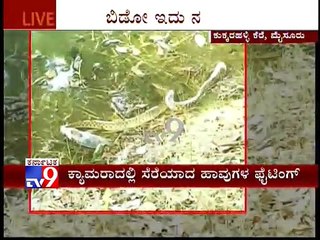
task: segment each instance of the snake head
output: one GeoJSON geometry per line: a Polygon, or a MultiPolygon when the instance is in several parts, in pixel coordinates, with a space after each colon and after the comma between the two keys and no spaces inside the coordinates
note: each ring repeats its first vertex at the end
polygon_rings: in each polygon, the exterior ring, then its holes
{"type": "Polygon", "coordinates": [[[169,90],[166,95],[165,98],[165,102],[167,106],[170,110],[174,110],[176,109],[176,105],[174,99],[174,92],[173,90],[169,90]]]}
{"type": "Polygon", "coordinates": [[[222,69],[223,70],[226,71],[227,69],[227,67],[225,63],[224,62],[220,62],[216,65],[215,70],[216,68],[219,73],[222,69]]]}

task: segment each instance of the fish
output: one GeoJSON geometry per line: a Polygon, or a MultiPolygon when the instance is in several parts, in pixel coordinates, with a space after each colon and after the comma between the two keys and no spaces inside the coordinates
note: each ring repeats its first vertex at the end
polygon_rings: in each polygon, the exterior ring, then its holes
{"type": "Polygon", "coordinates": [[[68,138],[70,140],[80,145],[88,148],[95,149],[101,145],[105,145],[110,146],[111,144],[111,140],[97,135],[91,133],[87,131],[81,131],[77,129],[71,127],[61,126],[60,129],[61,134],[68,138]]]}

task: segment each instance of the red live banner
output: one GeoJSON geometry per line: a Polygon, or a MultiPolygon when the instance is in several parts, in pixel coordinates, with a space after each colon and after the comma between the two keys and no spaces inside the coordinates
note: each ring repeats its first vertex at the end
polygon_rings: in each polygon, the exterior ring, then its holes
{"type": "Polygon", "coordinates": [[[44,1],[34,0],[3,0],[3,28],[6,30],[43,30],[56,29],[56,0],[48,0],[44,1]]]}
{"type": "MultiPolygon", "coordinates": [[[[318,187],[318,165],[63,165],[54,167],[58,170],[58,177],[59,187],[66,188],[149,188],[223,188],[243,187],[250,188],[313,188],[318,187]]],[[[4,186],[8,188],[24,188],[25,184],[25,166],[19,165],[6,165],[4,168],[4,186]]],[[[46,175],[45,180],[52,180],[48,178],[46,175]]]]}
{"type": "Polygon", "coordinates": [[[244,31],[211,31],[210,38],[212,43],[255,43],[260,44],[264,43],[269,44],[282,44],[305,43],[316,43],[318,40],[318,31],[248,31],[242,30],[244,31]]]}

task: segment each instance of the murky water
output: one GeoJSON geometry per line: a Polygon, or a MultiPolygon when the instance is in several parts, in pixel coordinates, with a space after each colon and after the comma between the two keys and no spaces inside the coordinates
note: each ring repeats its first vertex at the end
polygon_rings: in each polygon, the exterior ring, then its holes
{"type": "Polygon", "coordinates": [[[27,156],[28,150],[27,136],[28,132],[27,115],[27,108],[26,99],[18,97],[22,94],[27,94],[28,63],[28,31],[4,31],[4,73],[3,77],[4,85],[4,96],[10,98],[11,100],[5,102],[5,109],[10,108],[11,111],[6,111],[5,116],[5,124],[4,128],[5,134],[4,147],[5,163],[11,163],[14,159],[23,162],[27,156]],[[21,109],[21,107],[24,101],[24,109],[21,109]],[[17,110],[16,106],[20,106],[17,110]]]}
{"type": "MultiPolygon", "coordinates": [[[[59,131],[61,125],[81,120],[90,119],[111,120],[117,118],[110,106],[111,96],[110,91],[125,89],[130,95],[131,102],[138,101],[148,104],[148,108],[160,104],[166,91],[157,89],[154,84],[168,90],[173,89],[176,93],[176,100],[184,100],[195,94],[199,87],[207,78],[218,61],[224,61],[228,66],[230,74],[242,71],[243,65],[243,47],[239,45],[214,45],[208,44],[203,47],[199,47],[194,40],[195,32],[110,32],[106,33],[86,31],[74,32],[47,32],[34,32],[32,38],[32,45],[33,51],[38,50],[44,55],[51,57],[63,57],[70,63],[72,59],[72,49],[79,48],[83,61],[81,72],[81,77],[86,80],[87,87],[83,89],[78,88],[68,89],[58,92],[49,92],[35,84],[32,89],[33,110],[32,114],[33,144],[33,154],[38,156],[59,157],[74,158],[81,149],[72,144],[66,144],[59,131]],[[153,37],[164,37],[168,37],[164,42],[165,46],[160,50],[153,37]],[[92,68],[97,62],[104,68],[96,73],[96,79],[92,79],[92,68]],[[123,42],[119,45],[113,45],[103,46],[107,40],[118,40],[123,42]],[[129,53],[124,53],[125,48],[129,49],[129,53]],[[170,46],[169,52],[165,47],[170,46]]],[[[33,81],[44,73],[40,63],[33,62],[33,81]]],[[[115,137],[107,133],[99,133],[108,137],[115,137]]],[[[203,31],[202,36],[208,39],[207,33],[203,31]]]]}

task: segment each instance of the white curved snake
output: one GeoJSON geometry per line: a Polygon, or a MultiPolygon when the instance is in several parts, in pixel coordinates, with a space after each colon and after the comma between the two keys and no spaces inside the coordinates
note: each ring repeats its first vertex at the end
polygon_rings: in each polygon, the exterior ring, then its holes
{"type": "Polygon", "coordinates": [[[225,63],[221,62],[219,62],[214,69],[214,70],[209,77],[201,86],[198,91],[196,95],[188,99],[183,101],[177,102],[174,101],[174,90],[169,90],[165,98],[165,102],[169,109],[174,110],[175,110],[177,106],[188,106],[198,101],[201,96],[202,96],[204,92],[211,84],[212,86],[219,81],[218,80],[216,78],[222,70],[226,71],[226,67],[225,63]],[[216,81],[213,82],[214,78],[216,81]]]}

